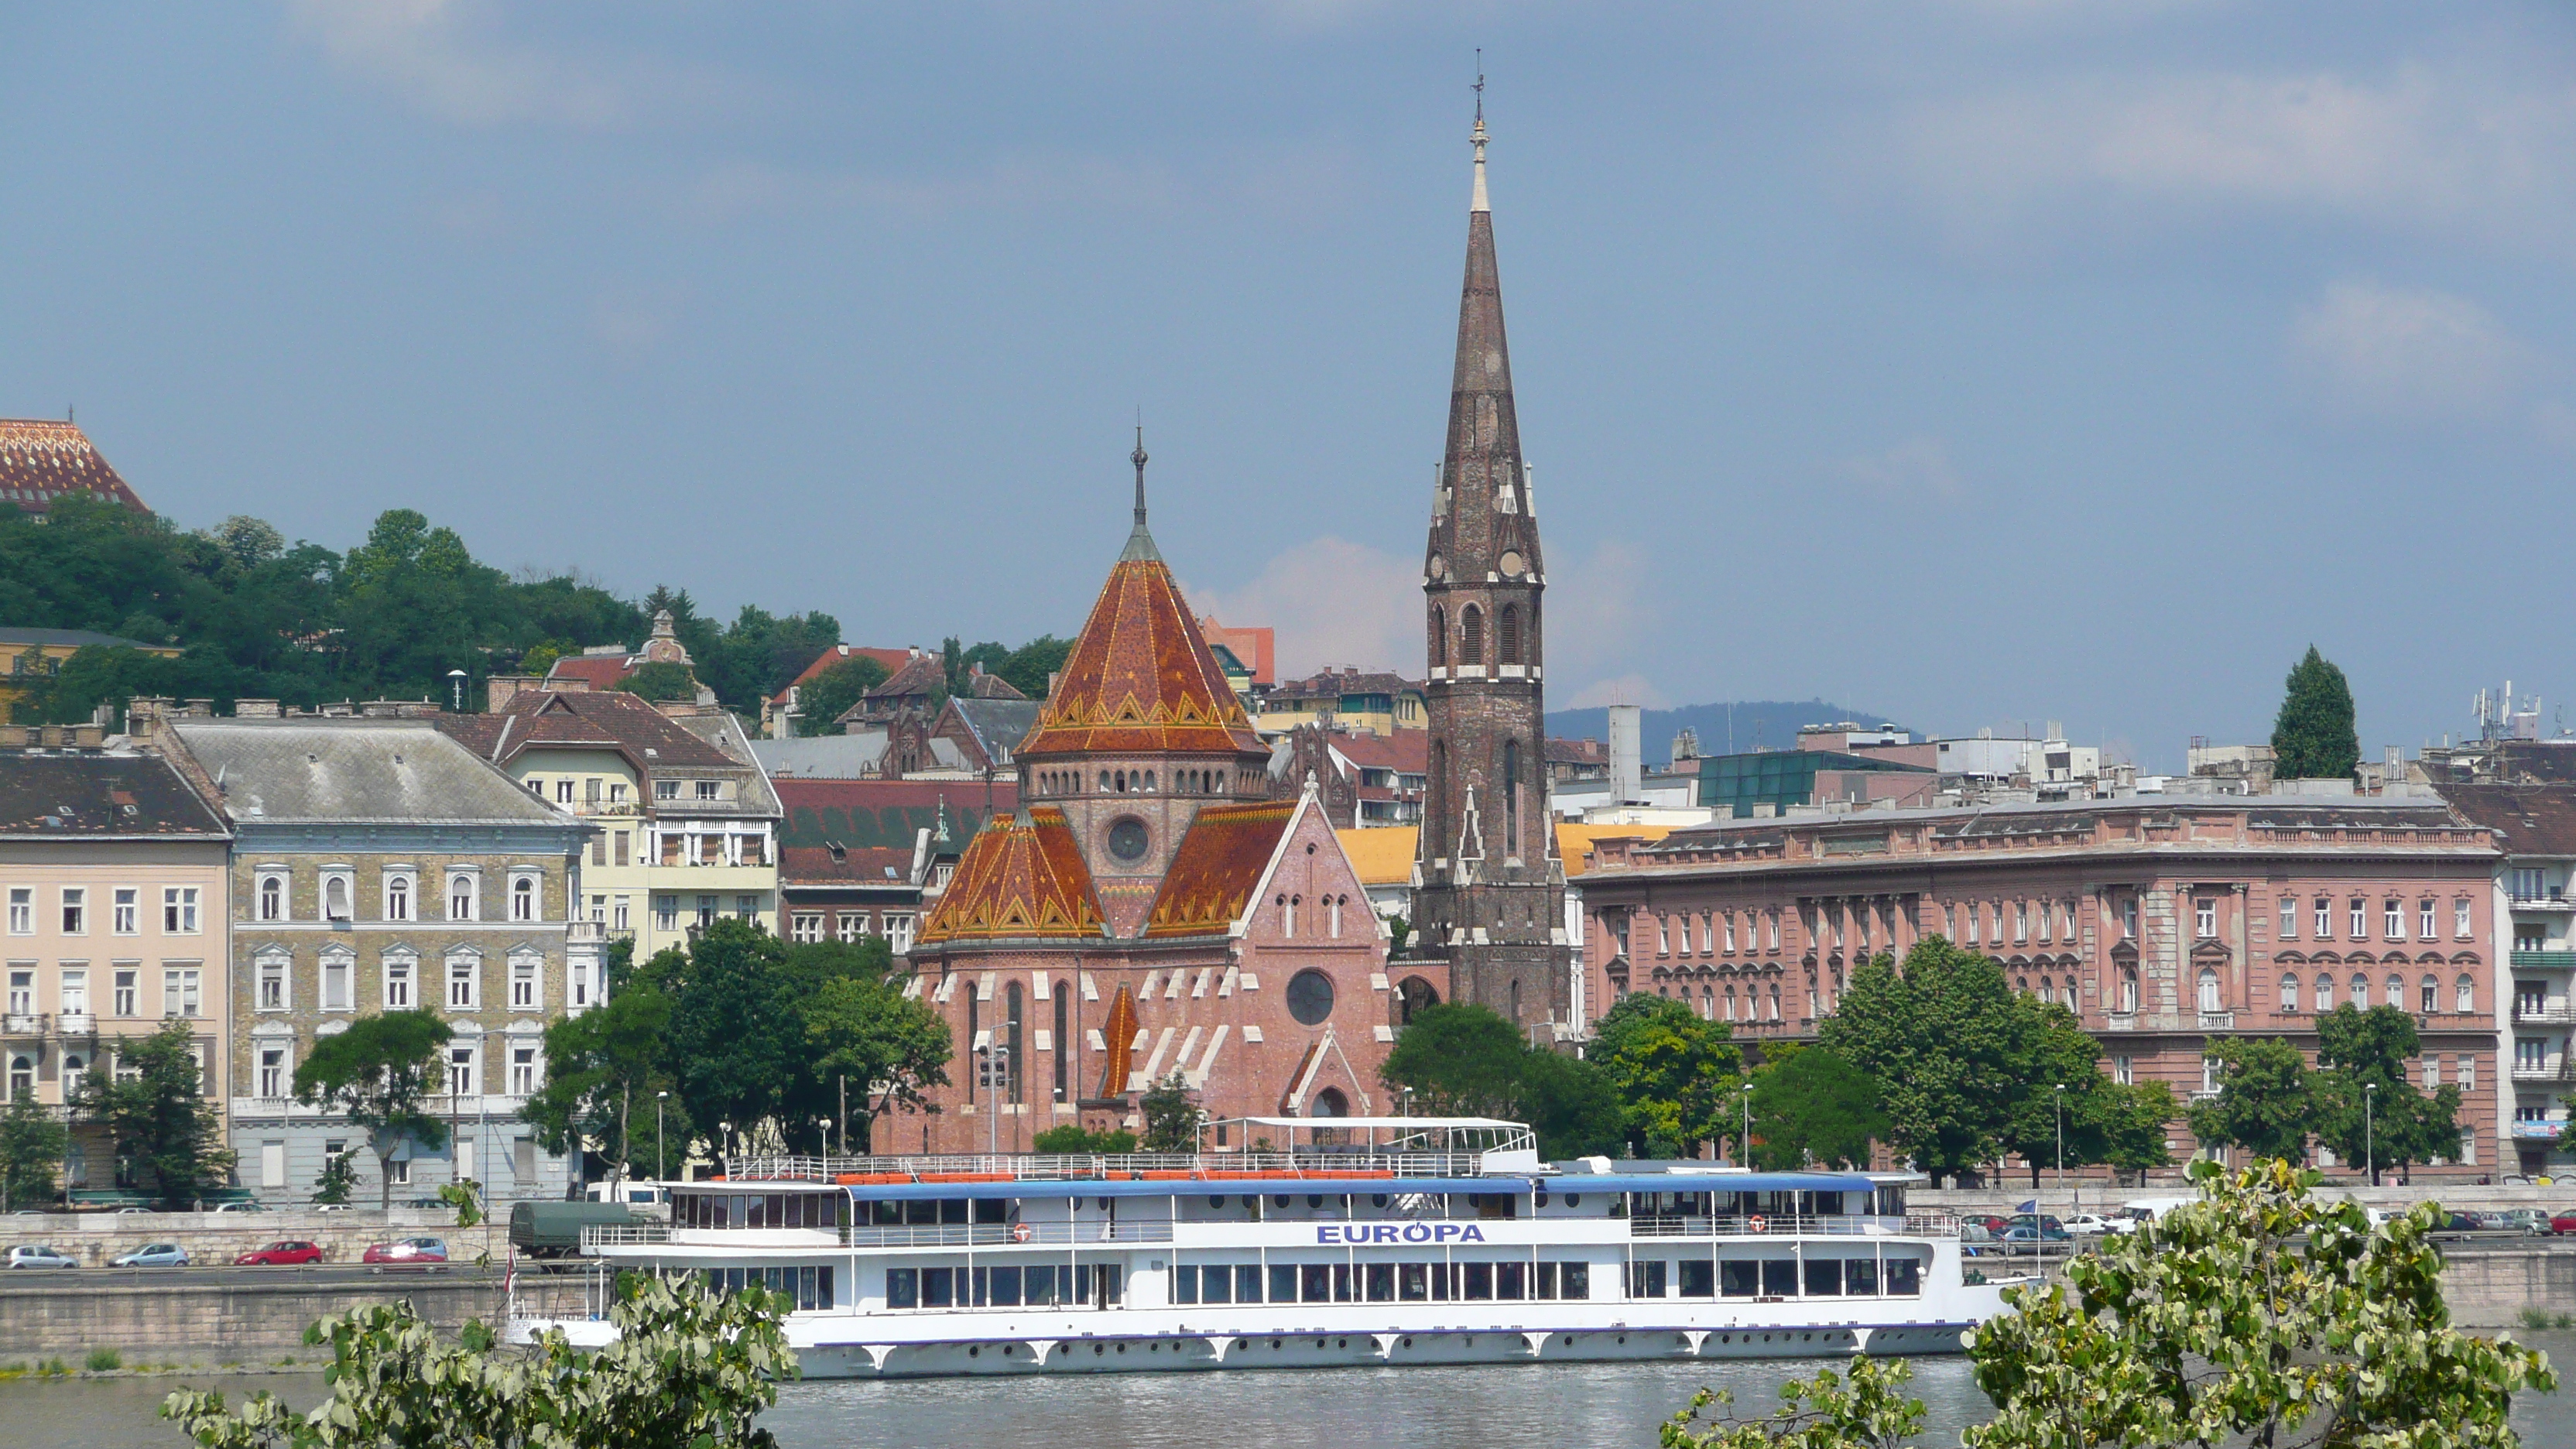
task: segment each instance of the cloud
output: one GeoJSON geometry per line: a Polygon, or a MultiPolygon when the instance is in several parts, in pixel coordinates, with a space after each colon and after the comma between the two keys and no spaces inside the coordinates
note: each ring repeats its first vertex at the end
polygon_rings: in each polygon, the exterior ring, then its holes
{"type": "Polygon", "coordinates": [[[1833,470],[1850,482],[1896,496],[1924,496],[1943,502],[1957,502],[1966,493],[1963,480],[1949,457],[1946,444],[1938,437],[1920,436],[1895,445],[1881,453],[1845,458],[1833,470]]]}
{"type": "Polygon", "coordinates": [[[2560,160],[2576,142],[2576,91],[2561,81],[2525,82],[2503,66],[2460,62],[2403,67],[2382,80],[2362,80],[2330,72],[2110,74],[2076,78],[1931,104],[1898,118],[1893,149],[1917,192],[1946,220],[1954,239],[1982,246],[2024,245],[2071,224],[2114,223],[2124,228],[2160,229],[2248,210],[2321,214],[2454,237],[2479,233],[2526,247],[2557,247],[2576,236],[2576,189],[2560,160]]]}
{"type": "Polygon", "coordinates": [[[2517,398],[2537,359],[2533,350],[2509,333],[2486,309],[2470,299],[2430,289],[2388,287],[2362,279],[2330,284],[2321,300],[2294,320],[2289,338],[2295,356],[2324,383],[2333,402],[2364,415],[2421,420],[2494,417],[2517,398]]]}
{"type": "Polygon", "coordinates": [[[1418,676],[1424,667],[1423,608],[1420,567],[1372,547],[1325,535],[1288,548],[1234,589],[1183,589],[1198,614],[1214,613],[1227,624],[1242,627],[1270,626],[1277,630],[1277,665],[1282,678],[1305,676],[1326,665],[1354,665],[1418,676]]]}
{"type": "Polygon", "coordinates": [[[636,114],[638,96],[653,94],[662,105],[671,89],[637,85],[639,77],[611,75],[595,64],[571,60],[494,38],[485,8],[458,0],[292,0],[293,27],[318,44],[336,68],[383,86],[431,114],[466,125],[487,126],[541,120],[587,129],[607,129],[624,124],[636,114]]]}
{"type": "Polygon", "coordinates": [[[1581,709],[1620,704],[1633,704],[1656,709],[1670,708],[1668,697],[1643,675],[1631,673],[1595,682],[1577,691],[1558,708],[1581,709]]]}
{"type": "Polygon", "coordinates": [[[680,289],[669,287],[608,286],[594,293],[588,319],[589,334],[614,364],[632,367],[652,359],[660,350],[687,301],[680,289]]]}

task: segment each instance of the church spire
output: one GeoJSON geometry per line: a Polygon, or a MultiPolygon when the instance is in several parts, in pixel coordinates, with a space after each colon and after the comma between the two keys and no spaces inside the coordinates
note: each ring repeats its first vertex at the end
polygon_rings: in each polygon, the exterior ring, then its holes
{"type": "Polygon", "coordinates": [[[1141,422],[1136,427],[1136,446],[1130,458],[1136,473],[1131,537],[1121,555],[1121,561],[1160,561],[1160,555],[1148,531],[1145,486],[1145,468],[1149,459],[1141,440],[1141,422]]]}
{"type": "Polygon", "coordinates": [[[1479,51],[1479,73],[1473,88],[1476,94],[1476,113],[1470,141],[1474,151],[1471,213],[1488,213],[1490,209],[1487,190],[1485,153],[1488,137],[1483,119],[1481,106],[1484,78],[1481,68],[1481,51],[1479,51]]]}

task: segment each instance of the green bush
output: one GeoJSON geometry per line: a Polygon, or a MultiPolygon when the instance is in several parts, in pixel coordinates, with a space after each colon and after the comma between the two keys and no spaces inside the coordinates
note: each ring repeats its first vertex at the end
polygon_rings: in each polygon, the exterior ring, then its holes
{"type": "Polygon", "coordinates": [[[117,1349],[102,1347],[91,1350],[87,1356],[86,1367],[91,1372],[108,1372],[123,1368],[121,1354],[117,1349]]]}
{"type": "Polygon", "coordinates": [[[2522,1327],[2536,1331],[2576,1327],[2576,1316],[2568,1313],[2555,1313],[2539,1307],[2528,1306],[2520,1310],[2519,1320],[2522,1327]]]}
{"type": "Polygon", "coordinates": [[[1120,1129],[1092,1132],[1072,1123],[1042,1131],[1033,1139],[1032,1148],[1036,1153],[1074,1155],[1133,1153],[1138,1148],[1135,1133],[1120,1129]]]}

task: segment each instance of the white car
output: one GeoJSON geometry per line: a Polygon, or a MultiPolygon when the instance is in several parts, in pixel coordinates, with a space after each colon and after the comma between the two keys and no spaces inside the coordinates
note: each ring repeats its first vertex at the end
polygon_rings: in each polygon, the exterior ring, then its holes
{"type": "Polygon", "coordinates": [[[2088,1213],[2074,1215],[2065,1219],[2062,1225],[2069,1234],[2080,1236],[2126,1234],[2134,1231],[2137,1225],[2135,1220],[2123,1217],[2107,1218],[2088,1213]]]}

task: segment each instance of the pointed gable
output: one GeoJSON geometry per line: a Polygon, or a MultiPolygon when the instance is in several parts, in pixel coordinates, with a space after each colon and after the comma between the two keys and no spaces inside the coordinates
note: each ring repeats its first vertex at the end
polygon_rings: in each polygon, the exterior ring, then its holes
{"type": "Polygon", "coordinates": [[[1288,831],[1300,802],[1278,800],[1241,804],[1214,805],[1201,810],[1180,845],[1150,909],[1144,934],[1148,938],[1223,934],[1244,914],[1288,831]]]}
{"type": "Polygon", "coordinates": [[[1056,688],[1038,712],[1036,725],[1018,752],[1024,756],[1069,752],[1250,752],[1262,749],[1242,706],[1182,600],[1168,566],[1149,551],[1141,558],[1133,548],[1116,564],[1066,661],[1056,688]]]}
{"type": "Polygon", "coordinates": [[[955,941],[1100,938],[1102,916],[1098,898],[1062,810],[1039,807],[1016,815],[998,815],[969,842],[948,887],[917,938],[924,945],[955,941]]]}

